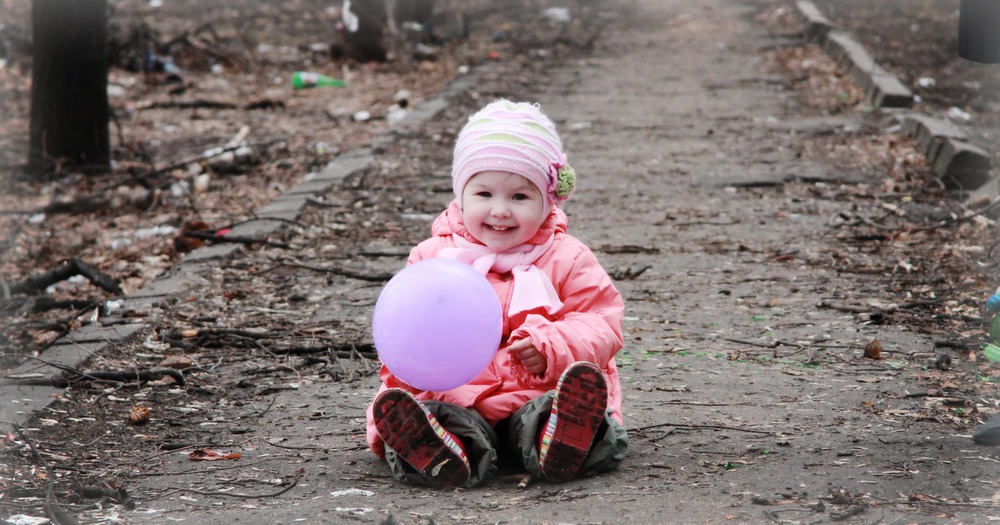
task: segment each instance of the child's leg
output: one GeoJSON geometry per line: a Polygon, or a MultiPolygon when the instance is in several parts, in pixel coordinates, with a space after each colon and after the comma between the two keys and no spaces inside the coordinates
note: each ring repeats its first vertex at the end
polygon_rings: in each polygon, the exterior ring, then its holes
{"type": "Polygon", "coordinates": [[[437,401],[427,401],[422,403],[436,416],[443,426],[459,438],[467,454],[470,464],[471,475],[468,486],[473,487],[479,486],[491,480],[497,472],[498,468],[499,438],[494,430],[476,410],[449,403],[437,401]]]}
{"type": "Polygon", "coordinates": [[[391,389],[379,395],[373,406],[376,428],[386,444],[386,459],[395,478],[414,484],[463,487],[479,485],[491,478],[496,471],[497,447],[498,439],[494,431],[477,412],[457,405],[434,401],[419,402],[405,390],[391,389]]]}
{"type": "Polygon", "coordinates": [[[628,444],[627,432],[610,414],[606,407],[607,392],[602,372],[594,365],[586,363],[572,365],[564,374],[557,389],[529,402],[511,416],[505,440],[509,452],[522,458],[525,468],[535,476],[558,482],[567,481],[582,472],[614,470],[625,457],[628,444]]]}

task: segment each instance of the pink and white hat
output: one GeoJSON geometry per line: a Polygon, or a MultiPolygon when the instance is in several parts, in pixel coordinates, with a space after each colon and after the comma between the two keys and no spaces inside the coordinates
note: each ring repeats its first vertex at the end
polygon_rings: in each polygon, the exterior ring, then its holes
{"type": "Polygon", "coordinates": [[[546,211],[568,199],[575,186],[575,171],[567,163],[567,158],[562,149],[562,144],[553,122],[541,112],[538,104],[517,103],[501,99],[488,105],[470,117],[458,136],[456,143],[452,170],[453,188],[458,204],[462,206],[462,194],[466,184],[472,176],[485,171],[502,171],[522,176],[532,183],[546,196],[546,211]]]}

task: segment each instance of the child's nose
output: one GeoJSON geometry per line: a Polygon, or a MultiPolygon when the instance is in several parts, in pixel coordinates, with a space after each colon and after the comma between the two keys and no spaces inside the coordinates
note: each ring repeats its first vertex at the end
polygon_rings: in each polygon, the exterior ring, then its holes
{"type": "Polygon", "coordinates": [[[506,202],[501,200],[501,201],[494,203],[492,209],[492,214],[497,217],[506,217],[510,215],[510,206],[506,202]]]}

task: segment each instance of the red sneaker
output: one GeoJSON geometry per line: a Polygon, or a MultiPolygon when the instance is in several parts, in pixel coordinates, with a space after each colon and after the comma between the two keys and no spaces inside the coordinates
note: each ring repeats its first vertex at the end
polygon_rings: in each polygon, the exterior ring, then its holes
{"type": "Polygon", "coordinates": [[[568,481],[576,475],[588,454],[594,437],[603,419],[607,406],[608,391],[605,376],[601,369],[592,363],[580,361],[573,364],[564,371],[557,386],[549,420],[540,438],[539,449],[540,468],[546,479],[557,482],[568,481]]]}
{"type": "Polygon", "coordinates": [[[458,439],[444,428],[426,407],[403,389],[388,389],[378,396],[373,405],[373,412],[376,429],[386,444],[399,454],[401,458],[437,486],[466,486],[471,476],[471,469],[465,453],[458,439]]]}

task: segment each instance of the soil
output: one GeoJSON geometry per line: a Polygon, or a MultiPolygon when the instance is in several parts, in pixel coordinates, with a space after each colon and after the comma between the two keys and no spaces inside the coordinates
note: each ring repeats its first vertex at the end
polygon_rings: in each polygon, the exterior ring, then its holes
{"type": "MultiPolygon", "coordinates": [[[[398,66],[326,62],[299,48],[318,39],[287,40],[303,18],[325,28],[333,21],[318,1],[313,10],[278,10],[248,2],[238,12],[191,17],[199,3],[163,2],[187,21],[157,13],[165,35],[221,17],[227,28],[260,31],[241,39],[243,67],[226,67],[220,74],[181,63],[187,92],[169,95],[176,86],[142,74],[122,83],[122,169],[95,180],[60,172],[47,180],[25,180],[9,168],[3,225],[13,241],[3,254],[3,278],[15,283],[72,255],[121,280],[128,294],[169,269],[191,246],[179,233],[186,223],[202,221],[210,232],[246,219],[305,173],[381,136],[373,168],[312,203],[271,244],[248,245],[230,260],[219,261],[195,291],[128,320],[145,322],[149,328],[88,363],[88,370],[138,370],[186,361],[183,384],[168,376],[154,381],[77,381],[2,443],[0,515],[41,515],[47,494],[85,523],[978,523],[997,516],[997,451],[974,446],[967,436],[997,409],[997,370],[981,356],[985,336],[978,306],[997,284],[996,224],[974,215],[938,185],[906,138],[892,132],[889,118],[868,108],[844,72],[819,50],[796,37],[797,19],[790,1],[725,2],[694,8],[684,1],[616,2],[587,12],[589,1],[573,4],[575,30],[554,35],[549,21],[537,16],[541,3],[472,13],[469,40],[445,46],[437,60],[406,71],[398,66]],[[618,472],[555,486],[513,471],[481,490],[432,491],[394,483],[385,467],[364,449],[364,409],[373,394],[378,367],[369,332],[371,309],[386,275],[399,269],[411,244],[426,236],[429,222],[448,203],[450,148],[465,116],[496,96],[540,100],[562,131],[581,175],[581,191],[567,205],[572,232],[594,248],[629,304],[626,349],[620,355],[632,443],[629,459],[618,472]],[[384,116],[401,88],[417,106],[459,75],[466,63],[475,87],[449,99],[449,107],[417,128],[391,128],[382,118],[359,122],[348,117],[363,108],[384,116]],[[182,169],[146,175],[228,142],[244,125],[250,128],[251,161],[219,167],[204,160],[185,162],[182,169]],[[320,69],[349,79],[347,88],[293,92],[286,81],[289,69],[320,69]],[[283,107],[251,111],[154,107],[157,102],[218,98],[226,101],[281,100],[283,107]],[[52,203],[120,199],[97,210],[52,213],[52,203]],[[170,193],[174,185],[209,175],[204,191],[170,193]],[[296,46],[278,58],[242,41],[296,46]],[[136,508],[121,493],[95,495],[95,488],[125,488],[136,508]],[[664,61],[664,45],[688,61],[664,61]],[[136,236],[142,228],[169,227],[149,237],[136,236]],[[604,28],[592,49],[586,45],[598,26],[604,28]]],[[[11,362],[44,355],[46,345],[60,334],[89,321],[95,307],[33,311],[34,298],[7,307],[4,355],[11,362]]],[[[1,137],[6,164],[20,164],[26,135],[26,56],[0,70],[12,116],[1,137]]],[[[85,282],[63,283],[48,291],[51,296],[100,302],[115,297],[85,282]]],[[[146,3],[122,3],[118,13],[150,14],[146,3]]],[[[896,36],[901,45],[927,45],[907,28],[896,36]]]]}

